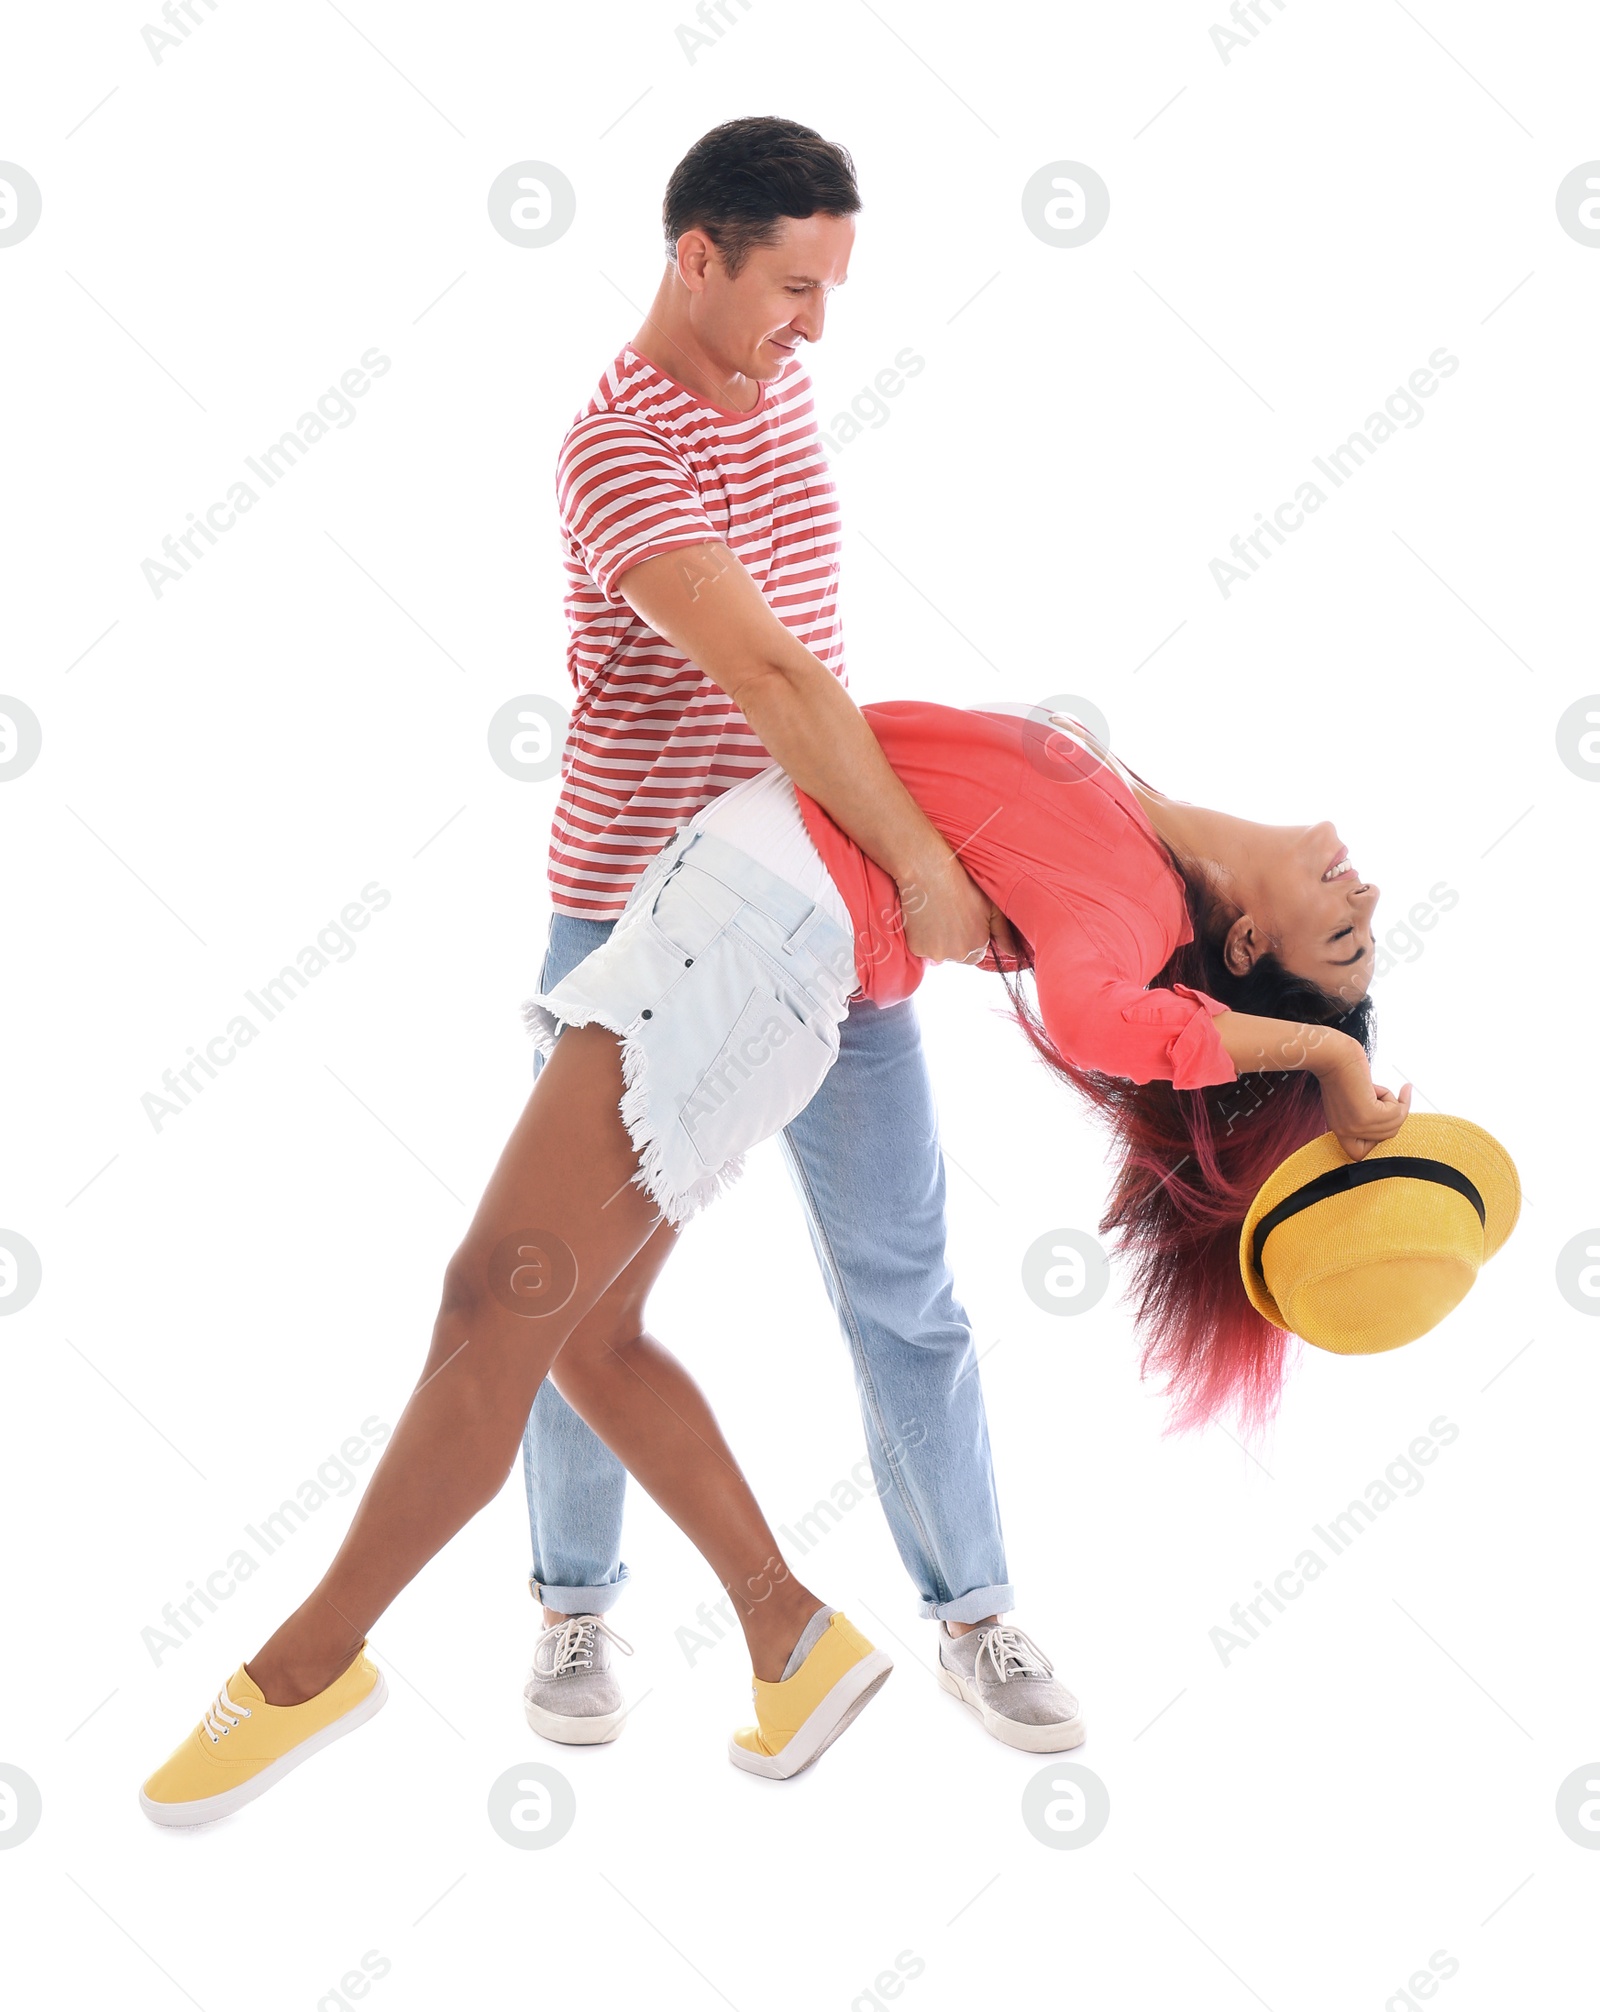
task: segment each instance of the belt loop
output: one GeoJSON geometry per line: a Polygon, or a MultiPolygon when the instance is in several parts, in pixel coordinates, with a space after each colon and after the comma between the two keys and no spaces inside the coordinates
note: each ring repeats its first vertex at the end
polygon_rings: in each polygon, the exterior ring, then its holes
{"type": "MultiPolygon", "coordinates": [[[[816,933],[819,921],[829,920],[820,902],[813,901],[808,913],[788,932],[781,946],[785,953],[791,955],[801,949],[810,949],[810,940],[816,933]]],[[[810,954],[819,962],[813,949],[810,954]]]]}

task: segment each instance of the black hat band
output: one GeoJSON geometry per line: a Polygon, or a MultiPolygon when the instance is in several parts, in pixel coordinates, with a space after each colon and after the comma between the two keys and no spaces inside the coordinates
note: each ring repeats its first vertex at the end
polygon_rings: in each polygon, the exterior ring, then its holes
{"type": "Polygon", "coordinates": [[[1257,1223],[1252,1239],[1251,1260],[1253,1269],[1265,1288],[1261,1258],[1267,1235],[1282,1222],[1314,1204],[1376,1180],[1398,1177],[1426,1180],[1454,1189],[1472,1204],[1482,1225],[1486,1226],[1486,1207],[1477,1186],[1458,1168],[1436,1159],[1416,1156],[1391,1156],[1378,1160],[1366,1160],[1350,1163],[1314,1178],[1269,1210],[1257,1223]]]}

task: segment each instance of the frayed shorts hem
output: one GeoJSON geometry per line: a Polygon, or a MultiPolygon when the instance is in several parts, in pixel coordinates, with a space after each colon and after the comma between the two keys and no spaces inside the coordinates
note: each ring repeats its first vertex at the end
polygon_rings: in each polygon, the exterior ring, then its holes
{"type": "Polygon", "coordinates": [[[664,1138],[651,1116],[647,1050],[629,1021],[595,1007],[572,1007],[559,1015],[544,1001],[559,994],[560,987],[522,1003],[523,1022],[547,1061],[561,1027],[602,1026],[619,1038],[624,1087],[618,1110],[640,1163],[630,1180],[653,1201],[666,1221],[681,1227],[737,1179],[743,1171],[744,1157],[740,1152],[698,1178],[675,1184],[666,1170],[664,1138]]]}

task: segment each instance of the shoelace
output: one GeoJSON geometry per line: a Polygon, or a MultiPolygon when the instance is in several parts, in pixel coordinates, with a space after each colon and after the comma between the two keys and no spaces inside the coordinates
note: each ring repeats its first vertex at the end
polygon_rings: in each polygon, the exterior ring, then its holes
{"type": "Polygon", "coordinates": [[[1022,1630],[998,1623],[986,1632],[975,1659],[974,1671],[987,1655],[999,1681],[1003,1683],[1018,1675],[1053,1675],[1053,1663],[1022,1630]]]}
{"type": "Polygon", "coordinates": [[[243,1719],[252,1716],[250,1709],[233,1701],[225,1683],[212,1705],[208,1708],[203,1723],[214,1745],[243,1719]]]}
{"type": "Polygon", "coordinates": [[[598,1615],[574,1615],[558,1626],[559,1630],[552,1644],[552,1677],[559,1677],[574,1668],[592,1669],[597,1630],[602,1633],[630,1656],[634,1651],[630,1645],[598,1615]]]}

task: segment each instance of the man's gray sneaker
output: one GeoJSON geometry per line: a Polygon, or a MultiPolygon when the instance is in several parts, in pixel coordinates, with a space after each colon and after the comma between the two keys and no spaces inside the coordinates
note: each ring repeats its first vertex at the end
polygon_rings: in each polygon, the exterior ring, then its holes
{"type": "Polygon", "coordinates": [[[610,1642],[632,1655],[632,1647],[598,1615],[579,1613],[541,1631],[524,1691],[526,1719],[532,1730],[555,1742],[578,1745],[606,1743],[618,1736],[627,1714],[610,1656],[610,1642]]]}
{"type": "Polygon", "coordinates": [[[1055,1679],[1051,1662],[1023,1631],[998,1622],[953,1637],[942,1620],[939,1624],[940,1686],[969,1706],[979,1717],[988,1732],[1002,1742],[1028,1752],[1047,1753],[1068,1749],[1084,1741],[1086,1730],[1076,1698],[1055,1679]]]}

